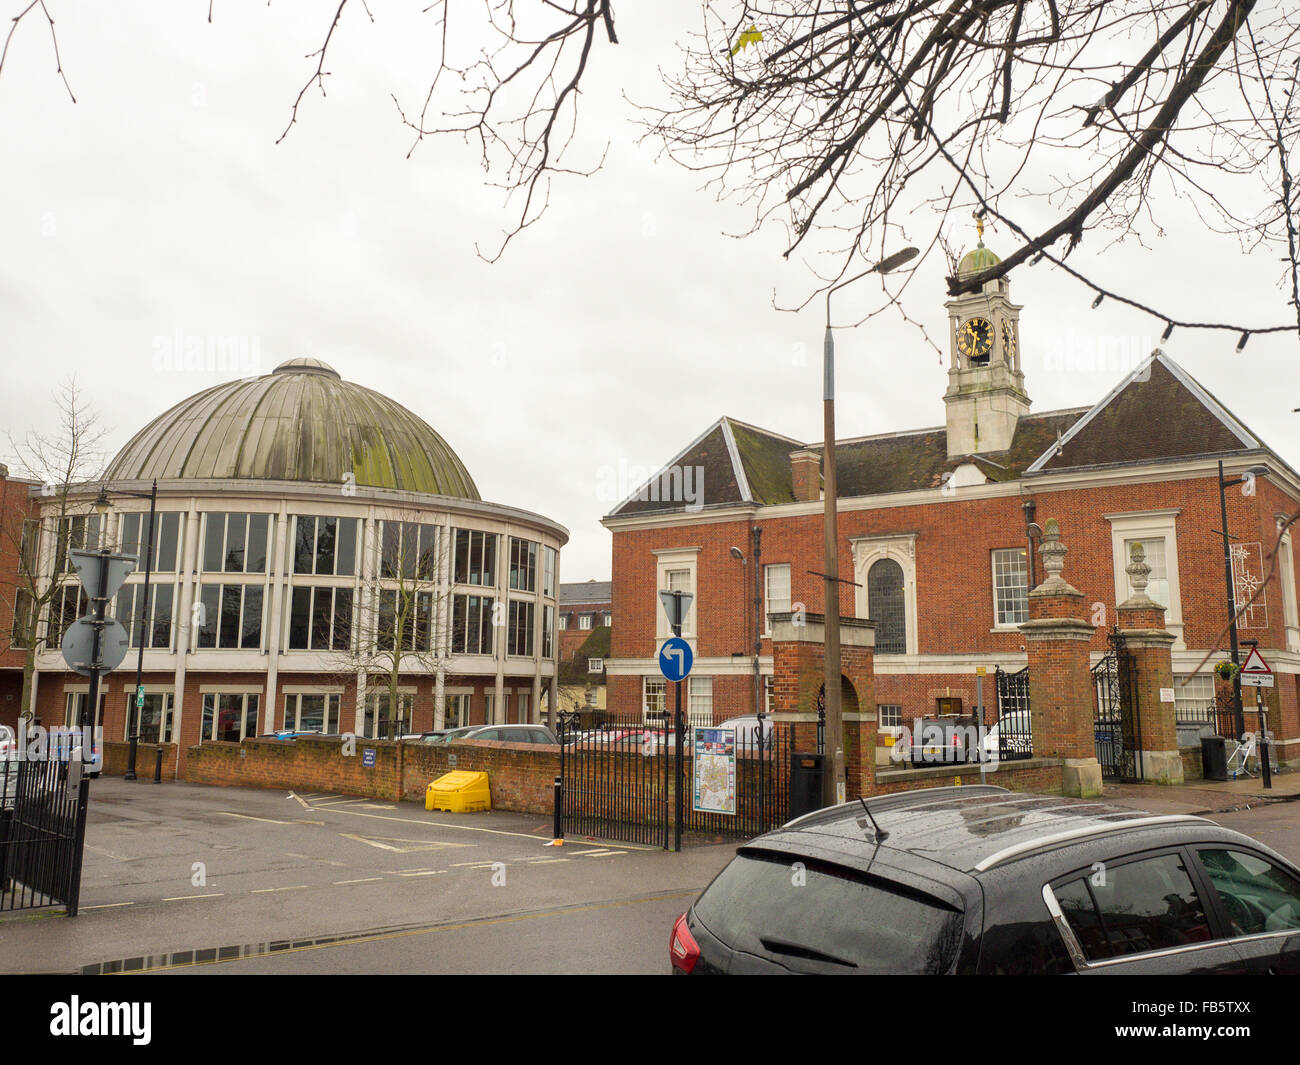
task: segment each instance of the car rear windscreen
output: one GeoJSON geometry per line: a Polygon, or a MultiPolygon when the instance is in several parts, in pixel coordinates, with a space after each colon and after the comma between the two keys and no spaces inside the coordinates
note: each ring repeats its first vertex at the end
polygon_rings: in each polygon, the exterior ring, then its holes
{"type": "Polygon", "coordinates": [[[725,868],[695,904],[694,914],[706,929],[732,949],[770,960],[796,972],[818,972],[926,974],[947,972],[959,946],[963,924],[961,913],[934,899],[876,877],[865,877],[836,866],[800,861],[794,857],[741,855],[725,868]]]}

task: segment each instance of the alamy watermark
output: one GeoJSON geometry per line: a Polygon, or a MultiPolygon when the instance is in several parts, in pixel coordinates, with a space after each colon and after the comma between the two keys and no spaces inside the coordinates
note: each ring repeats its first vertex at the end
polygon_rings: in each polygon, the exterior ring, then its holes
{"type": "Polygon", "coordinates": [[[597,497],[604,501],[615,503],[631,500],[685,504],[684,509],[689,512],[698,512],[703,508],[704,470],[702,466],[669,466],[658,471],[620,459],[617,466],[603,465],[597,471],[597,497]]]}
{"type": "Polygon", "coordinates": [[[171,334],[154,336],[152,344],[152,368],[157,371],[218,372],[231,374],[241,377],[252,376],[261,372],[262,362],[259,336],[188,334],[178,327],[171,334]]]}

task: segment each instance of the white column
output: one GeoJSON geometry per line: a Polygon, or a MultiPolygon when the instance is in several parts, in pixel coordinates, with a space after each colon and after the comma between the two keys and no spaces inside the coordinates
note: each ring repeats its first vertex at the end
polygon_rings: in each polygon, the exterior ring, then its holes
{"type": "Polygon", "coordinates": [[[287,593],[287,575],[290,569],[287,547],[288,524],[287,505],[281,502],[280,511],[275,517],[274,528],[270,534],[271,542],[268,546],[268,572],[271,592],[267,609],[267,637],[268,661],[261,733],[275,732],[277,726],[278,708],[277,703],[278,663],[284,632],[284,604],[287,593]]]}
{"type": "MultiPolygon", "coordinates": [[[[496,587],[497,602],[501,603],[503,608],[500,614],[504,622],[503,628],[509,630],[509,580],[508,573],[509,551],[509,533],[508,529],[497,536],[496,587]]],[[[507,633],[503,631],[494,634],[495,682],[495,692],[492,723],[498,724],[505,722],[504,693],[504,674],[507,646],[507,633]]]]}
{"type": "Polygon", "coordinates": [[[176,746],[176,762],[173,773],[178,773],[184,708],[184,687],[188,654],[195,641],[192,621],[200,535],[201,531],[196,499],[191,497],[186,517],[182,552],[180,602],[175,627],[176,649],[176,662],[173,680],[173,702],[172,739],[176,746]],[[182,631],[186,637],[182,641],[182,631]]]}
{"type": "Polygon", "coordinates": [[[353,627],[353,639],[360,665],[356,672],[356,701],[353,730],[358,735],[363,735],[366,691],[368,684],[367,670],[364,665],[367,642],[371,637],[370,627],[377,617],[376,560],[377,522],[372,504],[362,522],[361,560],[357,570],[359,577],[354,594],[353,627]],[[365,632],[360,631],[362,626],[366,628],[365,632]]]}
{"type": "Polygon", "coordinates": [[[436,555],[438,568],[434,608],[435,674],[434,687],[434,714],[433,729],[445,728],[445,701],[446,659],[449,653],[451,605],[450,574],[454,535],[450,522],[450,514],[444,514],[438,532],[440,546],[436,555]]]}

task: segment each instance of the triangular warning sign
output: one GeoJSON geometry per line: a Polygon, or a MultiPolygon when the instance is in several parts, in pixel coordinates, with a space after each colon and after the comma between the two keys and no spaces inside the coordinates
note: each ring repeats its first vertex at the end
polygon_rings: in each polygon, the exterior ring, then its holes
{"type": "Polygon", "coordinates": [[[1248,656],[1241,670],[1242,673],[1255,675],[1260,674],[1271,674],[1272,670],[1267,664],[1259,653],[1257,647],[1252,647],[1248,656]]]}

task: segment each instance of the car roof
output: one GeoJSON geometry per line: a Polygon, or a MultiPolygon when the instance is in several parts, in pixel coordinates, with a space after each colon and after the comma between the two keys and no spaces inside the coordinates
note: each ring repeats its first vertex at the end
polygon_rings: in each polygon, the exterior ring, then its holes
{"type": "Polygon", "coordinates": [[[1093,800],[1012,792],[992,785],[968,785],[905,792],[876,797],[865,803],[876,823],[887,836],[877,849],[875,830],[861,802],[848,803],[811,813],[760,839],[768,846],[797,846],[800,836],[828,851],[839,852],[850,861],[855,853],[869,858],[874,851],[890,851],[919,858],[973,875],[1057,846],[1154,827],[1201,824],[1222,833],[1213,823],[1190,815],[1154,815],[1093,800]]]}

